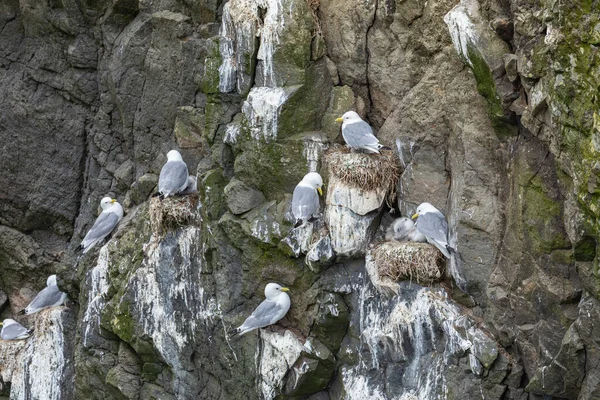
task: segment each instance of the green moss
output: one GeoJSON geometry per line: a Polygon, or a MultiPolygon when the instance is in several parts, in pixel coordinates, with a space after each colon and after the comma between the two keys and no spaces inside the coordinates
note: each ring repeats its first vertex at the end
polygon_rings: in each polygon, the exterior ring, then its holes
{"type": "Polygon", "coordinates": [[[148,363],[148,362],[143,364],[142,369],[142,376],[145,381],[154,381],[162,371],[164,369],[163,368],[162,364],[158,363],[148,363]]]}
{"type": "Polygon", "coordinates": [[[585,237],[574,245],[574,259],[577,261],[593,261],[595,257],[596,251],[596,240],[591,237],[585,237]]]}
{"type": "Polygon", "coordinates": [[[235,159],[234,166],[235,175],[247,184],[260,190],[268,200],[282,200],[286,193],[292,193],[293,189],[306,173],[307,169],[306,161],[303,154],[304,148],[303,141],[289,141],[282,143],[277,142],[268,144],[260,143],[248,143],[244,152],[235,159]]]}
{"type": "Polygon", "coordinates": [[[528,239],[534,252],[547,254],[556,249],[565,249],[570,247],[570,243],[564,232],[556,227],[562,225],[562,204],[559,199],[554,199],[549,195],[549,191],[540,177],[536,174],[523,189],[521,194],[523,207],[523,226],[527,233],[528,239]]]}
{"type": "Polygon", "coordinates": [[[204,72],[201,83],[201,88],[202,92],[208,94],[215,93],[219,93],[219,88],[220,78],[219,69],[222,63],[222,58],[219,47],[219,38],[215,39],[209,39],[207,42],[207,50],[208,54],[205,60],[204,72]]]}
{"type": "Polygon", "coordinates": [[[207,102],[205,107],[204,122],[204,131],[203,129],[204,136],[211,145],[214,143],[215,136],[220,122],[223,109],[223,105],[221,99],[217,96],[213,95],[208,97],[207,102]]]}
{"type": "Polygon", "coordinates": [[[221,169],[213,169],[203,174],[200,179],[200,185],[198,185],[201,205],[203,205],[201,210],[203,217],[206,221],[216,221],[225,211],[224,195],[223,192],[227,182],[224,177],[221,169]]]}
{"type": "Polygon", "coordinates": [[[500,139],[514,135],[515,131],[514,126],[510,125],[504,114],[500,99],[497,92],[492,72],[482,56],[474,46],[468,44],[467,51],[472,71],[476,79],[478,92],[486,99],[488,107],[488,114],[495,132],[500,139]]]}
{"type": "Polygon", "coordinates": [[[127,343],[132,344],[135,333],[135,323],[129,310],[131,304],[127,301],[121,301],[115,310],[110,321],[110,330],[118,336],[119,338],[127,343]]]}

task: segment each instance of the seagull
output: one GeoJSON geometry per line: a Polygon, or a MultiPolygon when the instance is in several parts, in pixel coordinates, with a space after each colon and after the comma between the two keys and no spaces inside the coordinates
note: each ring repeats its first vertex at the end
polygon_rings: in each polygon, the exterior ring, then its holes
{"type": "Polygon", "coordinates": [[[92,227],[88,232],[78,248],[83,249],[83,254],[84,254],[111,233],[122,218],[124,214],[122,206],[116,200],[109,197],[105,197],[101,200],[100,205],[103,210],[98,217],[92,227]]]}
{"type": "Polygon", "coordinates": [[[337,118],[335,122],[342,122],[342,135],[349,148],[357,150],[361,150],[367,153],[379,153],[379,150],[386,147],[380,144],[378,139],[373,134],[371,126],[360,118],[360,117],[355,111],[347,111],[341,118],[337,118]]]}
{"type": "Polygon", "coordinates": [[[158,191],[165,198],[176,194],[185,190],[188,185],[188,169],[186,164],[183,160],[181,154],[176,150],[172,150],[167,153],[167,163],[162,167],[159,178],[158,191]]]}
{"type": "Polygon", "coordinates": [[[321,175],[315,172],[307,173],[294,189],[292,201],[292,212],[296,221],[303,222],[309,219],[317,214],[320,208],[319,195],[322,195],[322,189],[323,181],[321,175]]]}
{"type": "Polygon", "coordinates": [[[63,304],[67,297],[66,293],[60,291],[57,285],[56,275],[50,275],[47,280],[47,287],[40,291],[24,310],[19,311],[17,315],[27,314],[28,315],[33,314],[47,308],[59,306],[63,304]]]}
{"type": "Polygon", "coordinates": [[[271,325],[283,318],[290,308],[291,303],[288,293],[289,289],[276,283],[268,283],[265,288],[265,295],[266,299],[262,302],[244,322],[241,326],[231,332],[240,336],[255,329],[271,325]]]}
{"type": "Polygon", "coordinates": [[[406,217],[402,217],[395,220],[393,224],[388,228],[386,235],[386,241],[392,241],[394,240],[402,242],[406,241],[419,242],[426,242],[427,240],[425,236],[420,232],[417,229],[412,219],[406,217]]]}
{"type": "Polygon", "coordinates": [[[446,218],[439,210],[429,203],[426,202],[419,205],[416,212],[412,217],[413,219],[418,217],[415,225],[418,231],[426,237],[427,242],[434,245],[443,253],[445,257],[450,258],[450,252],[456,251],[449,246],[448,245],[448,224],[446,218]]]}
{"type": "Polygon", "coordinates": [[[0,338],[4,340],[20,340],[29,338],[34,329],[28,329],[24,327],[14,320],[12,319],[6,319],[2,322],[0,322],[0,327],[2,327],[0,334],[0,338]]]}

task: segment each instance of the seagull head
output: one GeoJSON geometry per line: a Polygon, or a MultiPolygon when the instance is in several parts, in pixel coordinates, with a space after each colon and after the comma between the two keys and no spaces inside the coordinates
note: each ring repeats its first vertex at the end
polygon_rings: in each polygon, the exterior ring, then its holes
{"type": "Polygon", "coordinates": [[[103,210],[104,210],[111,206],[112,204],[117,202],[117,199],[113,199],[110,197],[105,197],[101,200],[100,205],[103,210]]]}
{"type": "Polygon", "coordinates": [[[0,322],[0,326],[7,326],[18,323],[15,320],[11,319],[6,319],[2,322],[0,322]]]}
{"type": "Polygon", "coordinates": [[[417,217],[422,214],[430,212],[439,212],[439,210],[429,203],[425,202],[419,205],[417,209],[415,214],[412,217],[413,219],[417,217]]]}
{"type": "Polygon", "coordinates": [[[336,119],[336,122],[343,122],[344,124],[357,122],[362,120],[358,114],[356,112],[352,111],[348,111],[341,117],[336,119]]]}
{"type": "Polygon", "coordinates": [[[167,160],[170,161],[183,161],[181,154],[176,150],[172,150],[167,153],[167,160]]]}
{"type": "Polygon", "coordinates": [[[323,181],[321,175],[316,172],[311,172],[307,174],[306,174],[302,180],[307,184],[312,187],[318,191],[320,195],[322,195],[322,191],[323,181]]]}
{"type": "Polygon", "coordinates": [[[52,275],[47,278],[47,286],[53,285],[57,285],[57,277],[56,275],[52,275]]]}
{"type": "Polygon", "coordinates": [[[266,285],[265,290],[265,297],[268,299],[272,299],[276,297],[283,292],[288,292],[289,290],[288,288],[284,287],[276,283],[270,283],[266,285]]]}

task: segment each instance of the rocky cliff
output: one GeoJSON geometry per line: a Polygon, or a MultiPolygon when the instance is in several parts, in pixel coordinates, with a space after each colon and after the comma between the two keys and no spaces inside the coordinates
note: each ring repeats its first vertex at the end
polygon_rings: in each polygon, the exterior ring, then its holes
{"type": "MultiPolygon", "coordinates": [[[[65,306],[20,320],[37,331],[27,342],[0,342],[0,398],[21,399],[499,399],[600,399],[600,385],[600,281],[596,246],[600,233],[600,54],[600,1],[422,0],[161,0],[7,0],[0,2],[0,186],[0,316],[7,317],[24,307],[54,271],[71,301],[65,306]],[[413,281],[395,282],[381,276],[369,252],[390,220],[390,208],[409,215],[425,200],[443,210],[450,224],[450,243],[461,254],[449,260],[442,281],[424,287],[413,281]],[[393,148],[392,166],[372,185],[360,185],[339,175],[340,134],[334,119],[353,108],[372,124],[381,142],[393,148]],[[264,284],[273,281],[291,287],[292,308],[276,326],[232,340],[229,334],[262,301],[264,284]],[[151,197],[168,150],[178,148],[198,180],[199,196],[161,202],[151,197]],[[321,220],[295,229],[288,216],[292,189],[308,171],[320,171],[327,185],[321,220]],[[75,249],[95,219],[101,197],[117,197],[127,212],[109,241],[82,257],[75,249]]],[[[366,166],[342,154],[355,171],[366,166]]]]}

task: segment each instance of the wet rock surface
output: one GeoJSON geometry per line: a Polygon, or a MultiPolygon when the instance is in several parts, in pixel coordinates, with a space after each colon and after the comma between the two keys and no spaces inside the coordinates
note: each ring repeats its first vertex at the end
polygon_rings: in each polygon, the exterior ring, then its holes
{"type": "Polygon", "coordinates": [[[18,320],[36,331],[28,341],[0,343],[0,399],[234,399],[241,398],[338,399],[591,399],[599,397],[600,367],[598,322],[600,290],[596,244],[600,235],[598,60],[599,28],[598,1],[546,2],[480,0],[380,1],[285,0],[173,1],[44,2],[6,0],[0,6],[0,182],[0,317],[7,319],[26,306],[55,271],[72,304],[18,320]],[[426,287],[381,276],[364,255],[377,238],[381,218],[395,202],[401,215],[411,215],[424,200],[444,211],[450,225],[449,244],[456,250],[441,281],[426,287]],[[399,172],[394,200],[385,199],[389,188],[352,187],[327,171],[322,153],[341,137],[334,119],[351,108],[371,123],[380,141],[393,149],[399,172]],[[177,199],[182,208],[165,230],[151,225],[150,199],[167,151],[178,147],[198,181],[198,198],[177,199]],[[233,340],[229,334],[262,300],[265,283],[278,282],[291,288],[292,308],[275,326],[233,340]],[[289,206],[293,188],[308,171],[320,171],[326,183],[320,218],[294,229],[289,206]],[[107,195],[120,199],[127,213],[111,237],[83,257],[74,250],[97,216],[99,199],[107,195]]]}

